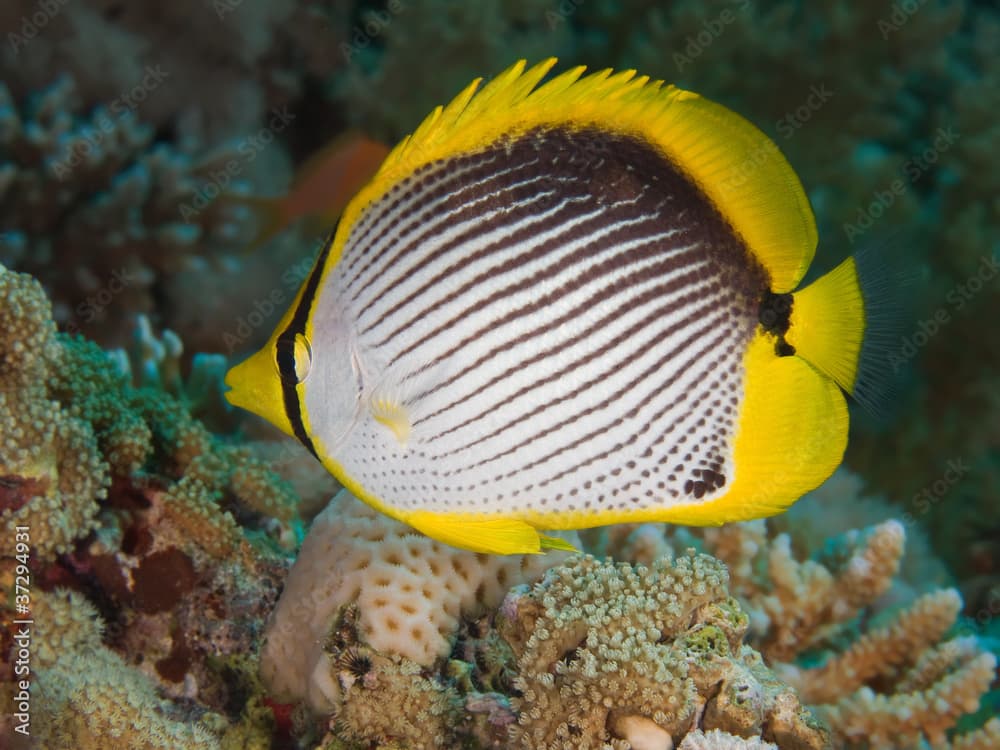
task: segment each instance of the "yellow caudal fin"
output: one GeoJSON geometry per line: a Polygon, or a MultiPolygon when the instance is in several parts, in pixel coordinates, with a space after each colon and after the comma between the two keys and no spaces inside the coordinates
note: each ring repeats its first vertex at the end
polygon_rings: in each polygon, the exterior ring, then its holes
{"type": "Polygon", "coordinates": [[[561,539],[540,534],[536,529],[524,521],[508,518],[479,518],[460,515],[425,512],[416,512],[401,519],[427,536],[455,547],[476,552],[495,554],[536,554],[548,549],[576,551],[573,546],[561,539]]]}
{"type": "Polygon", "coordinates": [[[835,268],[808,286],[794,293],[789,326],[785,339],[795,349],[795,353],[838,384],[844,391],[853,394],[858,380],[859,366],[866,327],[865,303],[855,259],[850,257],[835,268]]]}

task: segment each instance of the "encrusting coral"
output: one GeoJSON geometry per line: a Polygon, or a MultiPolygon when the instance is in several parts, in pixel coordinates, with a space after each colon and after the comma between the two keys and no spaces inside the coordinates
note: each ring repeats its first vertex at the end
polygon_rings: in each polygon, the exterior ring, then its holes
{"type": "Polygon", "coordinates": [[[33,664],[34,672],[31,689],[33,700],[32,734],[39,747],[95,750],[113,745],[139,750],[218,750],[221,746],[206,717],[191,713],[158,695],[152,681],[125,663],[121,657],[104,646],[101,639],[101,626],[95,607],[80,594],[57,590],[48,594],[36,593],[32,606],[32,617],[35,623],[33,664]]]}
{"type": "Polygon", "coordinates": [[[513,681],[519,695],[511,701],[519,720],[511,732],[513,745],[532,750],[553,750],[616,747],[650,750],[670,748],[692,729],[719,730],[745,737],[759,737],[783,747],[824,748],[827,733],[800,703],[797,696],[765,667],[758,653],[742,643],[748,620],[728,594],[726,569],[712,557],[683,555],[674,559],[660,558],[650,568],[581,557],[554,568],[529,592],[512,592],[501,606],[498,628],[515,653],[517,677],[513,681]]]}

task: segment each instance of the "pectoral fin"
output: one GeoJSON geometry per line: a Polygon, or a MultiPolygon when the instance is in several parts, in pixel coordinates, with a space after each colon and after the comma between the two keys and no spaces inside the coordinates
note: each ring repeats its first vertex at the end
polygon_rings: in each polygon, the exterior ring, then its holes
{"type": "Polygon", "coordinates": [[[372,416],[376,421],[390,429],[400,444],[405,445],[409,438],[412,425],[407,408],[394,399],[377,395],[372,397],[370,407],[372,416]]]}

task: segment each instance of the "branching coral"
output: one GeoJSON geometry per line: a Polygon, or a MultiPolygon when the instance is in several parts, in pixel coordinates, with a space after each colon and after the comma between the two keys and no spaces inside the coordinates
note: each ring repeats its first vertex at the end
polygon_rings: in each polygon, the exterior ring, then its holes
{"type": "Polygon", "coordinates": [[[975,638],[946,639],[961,609],[961,598],[953,589],[931,591],[893,615],[887,624],[875,624],[891,616],[875,607],[891,586],[905,545],[904,526],[893,521],[831,539],[812,559],[797,559],[786,533],[770,536],[763,521],[698,531],[705,548],[725,561],[735,573],[731,590],[750,613],[752,640],[782,680],[797,688],[802,697],[830,726],[837,747],[863,747],[872,737],[877,746],[907,748],[924,741],[946,748],[946,731],[953,729],[961,716],[974,713],[995,676],[996,661],[975,638]],[[802,667],[801,663],[823,658],[821,666],[802,667]]]}
{"type": "Polygon", "coordinates": [[[308,76],[321,76],[343,64],[337,47],[345,32],[346,12],[342,4],[328,1],[245,3],[240,0],[180,2],[162,6],[122,6],[102,0],[40,5],[30,0],[13,0],[0,7],[0,28],[5,29],[5,44],[0,53],[0,77],[17,82],[24,92],[44,85],[52,70],[75,70],[88,101],[117,101],[120,107],[133,106],[158,128],[177,127],[186,135],[206,135],[216,138],[254,127],[263,113],[301,94],[308,76]],[[150,69],[162,71],[165,80],[151,92],[143,83],[150,69]]]}
{"type": "Polygon", "coordinates": [[[963,714],[975,712],[983,695],[995,677],[996,658],[982,650],[975,638],[942,639],[954,622],[962,603],[957,592],[946,590],[924,596],[898,615],[891,625],[864,634],[842,653],[831,656],[823,665],[809,669],[788,668],[781,675],[798,688],[804,699],[817,705],[817,712],[827,720],[847,745],[871,741],[881,746],[910,746],[924,737],[935,746],[946,745],[946,734],[963,714]]]}
{"type": "MultiPolygon", "coordinates": [[[[215,202],[183,216],[182,206],[192,205],[208,174],[236,154],[224,151],[197,163],[192,154],[153,142],[153,128],[138,124],[131,112],[120,113],[98,108],[88,116],[82,115],[73,80],[65,77],[18,107],[5,86],[0,85],[0,234],[0,260],[37,276],[54,296],[56,322],[71,329],[113,340],[125,332],[109,324],[125,317],[122,313],[154,310],[154,293],[162,294],[166,277],[186,268],[209,247],[224,250],[240,237],[238,217],[215,202]]],[[[199,260],[220,275],[236,270],[211,253],[199,260]]]]}

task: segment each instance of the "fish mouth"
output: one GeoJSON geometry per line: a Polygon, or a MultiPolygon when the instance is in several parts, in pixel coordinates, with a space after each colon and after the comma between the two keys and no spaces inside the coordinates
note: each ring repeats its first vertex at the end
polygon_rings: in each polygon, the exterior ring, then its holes
{"type": "Polygon", "coordinates": [[[221,393],[229,403],[234,406],[240,406],[235,402],[239,400],[238,395],[237,388],[234,382],[234,373],[240,365],[235,365],[227,370],[223,383],[225,390],[221,393]]]}

